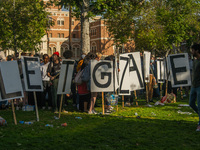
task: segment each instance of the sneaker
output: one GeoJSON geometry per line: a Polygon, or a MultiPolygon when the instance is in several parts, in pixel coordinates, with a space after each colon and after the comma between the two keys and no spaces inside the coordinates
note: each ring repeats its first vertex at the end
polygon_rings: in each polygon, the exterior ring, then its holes
{"type": "Polygon", "coordinates": [[[58,114],[58,111],[54,111],[55,114],[58,114]]]}
{"type": "Polygon", "coordinates": [[[196,131],[200,131],[200,125],[198,125],[196,131]]]}
{"type": "Polygon", "coordinates": [[[109,110],[105,110],[105,113],[111,113],[111,111],[109,110]]]}
{"type": "Polygon", "coordinates": [[[110,109],[111,111],[115,108],[111,106],[109,109],[110,109]]]}
{"type": "Polygon", "coordinates": [[[63,109],[62,113],[68,113],[68,111],[64,110],[63,109]]]}
{"type": "Polygon", "coordinates": [[[130,107],[131,106],[130,102],[126,102],[124,106],[130,107]]]}
{"type": "Polygon", "coordinates": [[[186,93],[185,95],[184,93],[183,97],[187,97],[186,93]]]}
{"type": "Polygon", "coordinates": [[[96,114],[98,113],[94,110],[92,110],[93,115],[94,114],[96,114]]]}
{"type": "Polygon", "coordinates": [[[16,106],[16,110],[19,110],[19,108],[20,107],[16,106]]]}
{"type": "Polygon", "coordinates": [[[93,111],[88,111],[88,114],[93,114],[93,111]]]}

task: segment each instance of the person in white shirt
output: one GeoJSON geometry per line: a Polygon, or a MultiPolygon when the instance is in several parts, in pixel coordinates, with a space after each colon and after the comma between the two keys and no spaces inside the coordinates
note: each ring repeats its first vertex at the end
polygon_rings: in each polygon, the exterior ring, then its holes
{"type": "Polygon", "coordinates": [[[41,105],[42,109],[45,109],[46,105],[46,99],[48,103],[48,109],[51,109],[52,105],[51,91],[50,86],[50,78],[47,74],[47,70],[49,63],[49,58],[48,54],[44,54],[43,57],[43,63],[40,67],[41,72],[42,76],[43,86],[44,91],[42,93],[41,105]],[[48,96],[48,100],[47,98],[48,96]]]}

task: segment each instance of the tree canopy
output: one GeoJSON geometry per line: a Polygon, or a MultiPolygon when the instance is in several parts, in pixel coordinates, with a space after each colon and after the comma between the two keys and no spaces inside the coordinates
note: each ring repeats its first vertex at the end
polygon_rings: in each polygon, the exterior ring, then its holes
{"type": "Polygon", "coordinates": [[[176,49],[173,53],[181,50],[179,48],[182,42],[187,43],[188,46],[190,46],[192,42],[198,42],[199,30],[200,32],[199,15],[198,11],[199,9],[199,0],[161,0],[162,1],[154,0],[150,0],[145,3],[145,7],[143,9],[140,13],[140,17],[137,21],[136,35],[135,36],[137,49],[150,50],[154,50],[160,53],[165,53],[168,49],[172,49],[172,47],[176,47],[176,49]]]}
{"type": "Polygon", "coordinates": [[[1,0],[0,3],[0,36],[0,46],[3,50],[10,49],[14,50],[14,49],[26,51],[38,50],[38,46],[41,42],[41,38],[46,34],[46,32],[48,25],[48,14],[45,10],[45,8],[49,5],[45,4],[42,0],[14,0],[16,1],[10,0],[1,0]]]}

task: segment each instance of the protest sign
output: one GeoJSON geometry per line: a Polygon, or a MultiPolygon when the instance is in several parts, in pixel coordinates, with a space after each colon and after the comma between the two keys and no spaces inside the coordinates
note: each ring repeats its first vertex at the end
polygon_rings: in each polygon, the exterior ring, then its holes
{"type": "Polygon", "coordinates": [[[129,73],[130,63],[129,64],[130,60],[128,56],[127,55],[127,54],[120,54],[119,65],[120,72],[119,73],[119,94],[122,95],[130,95],[130,77],[129,73]]]}
{"type": "Polygon", "coordinates": [[[71,84],[72,78],[74,67],[74,60],[68,60],[64,59],[63,61],[62,59],[62,62],[60,74],[58,83],[58,87],[57,94],[69,94],[71,91],[71,84]]]}
{"type": "Polygon", "coordinates": [[[18,66],[17,61],[9,61],[5,62],[1,62],[0,65],[0,90],[1,96],[0,101],[3,100],[8,100],[13,99],[20,98],[24,97],[23,92],[23,90],[22,85],[19,73],[19,69],[18,66]]]}
{"type": "Polygon", "coordinates": [[[132,91],[137,90],[144,89],[144,84],[142,72],[141,61],[140,52],[136,52],[132,53],[128,53],[127,55],[129,56],[130,62],[130,70],[129,68],[130,75],[129,73],[130,77],[130,90],[132,91]]]}
{"type": "Polygon", "coordinates": [[[183,53],[181,54],[177,54],[169,55],[168,58],[168,64],[170,71],[171,81],[172,87],[173,87],[190,86],[191,84],[190,71],[189,64],[188,55],[187,53],[183,53]]]}
{"type": "Polygon", "coordinates": [[[113,71],[114,75],[113,73],[114,87],[115,92],[119,87],[119,74],[118,69],[117,58],[115,55],[115,60],[113,66],[113,71]]]}
{"type": "Polygon", "coordinates": [[[157,65],[157,79],[158,83],[164,83],[167,77],[166,76],[166,63],[165,59],[159,57],[158,59],[157,57],[157,63],[156,61],[157,65]]]}
{"type": "Polygon", "coordinates": [[[22,59],[22,65],[24,80],[25,87],[25,91],[43,91],[42,79],[41,75],[40,66],[40,61],[38,57],[26,57],[22,56],[21,61],[22,59]]]}
{"type": "Polygon", "coordinates": [[[150,69],[150,62],[151,52],[144,51],[143,56],[143,64],[144,74],[144,78],[145,82],[149,82],[150,80],[149,81],[150,69]]]}
{"type": "Polygon", "coordinates": [[[91,63],[91,92],[112,92],[114,91],[113,80],[113,61],[108,61],[104,60],[102,61],[92,60],[91,63]]]}

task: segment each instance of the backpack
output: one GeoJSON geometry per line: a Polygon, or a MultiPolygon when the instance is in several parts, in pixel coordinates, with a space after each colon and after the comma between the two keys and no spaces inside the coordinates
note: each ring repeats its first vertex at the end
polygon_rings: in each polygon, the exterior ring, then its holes
{"type": "Polygon", "coordinates": [[[84,70],[79,70],[77,74],[76,75],[74,80],[75,84],[79,85],[82,84],[82,80],[81,77],[83,73],[84,70]]]}
{"type": "Polygon", "coordinates": [[[84,82],[88,82],[90,79],[90,68],[88,64],[83,70],[83,72],[81,76],[82,81],[84,82]]]}

